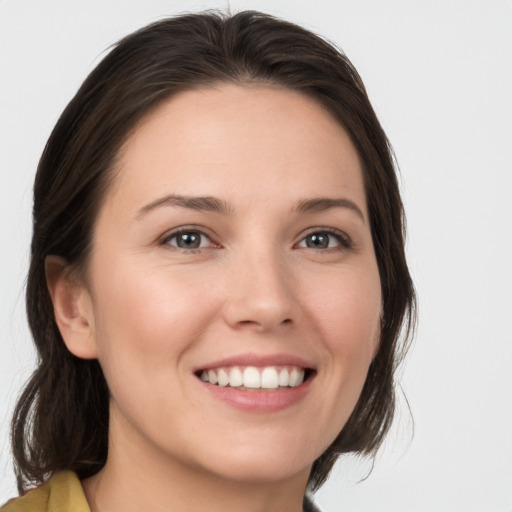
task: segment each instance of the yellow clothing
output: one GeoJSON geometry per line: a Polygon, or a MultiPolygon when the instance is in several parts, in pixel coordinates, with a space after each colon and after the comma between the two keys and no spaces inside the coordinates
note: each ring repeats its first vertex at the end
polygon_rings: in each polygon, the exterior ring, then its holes
{"type": "Polygon", "coordinates": [[[72,472],[66,471],[55,475],[46,483],[39,487],[29,491],[24,495],[20,497],[12,499],[0,508],[0,512],[90,512],[81,484],[76,474],[72,472]]]}
{"type": "MultiPolygon", "coordinates": [[[[70,471],[55,474],[48,482],[41,486],[29,491],[24,495],[20,497],[12,499],[0,508],[0,512],[91,512],[85,497],[82,486],[76,474],[70,471]]],[[[304,512],[320,512],[312,503],[307,496],[304,499],[304,512]]]]}

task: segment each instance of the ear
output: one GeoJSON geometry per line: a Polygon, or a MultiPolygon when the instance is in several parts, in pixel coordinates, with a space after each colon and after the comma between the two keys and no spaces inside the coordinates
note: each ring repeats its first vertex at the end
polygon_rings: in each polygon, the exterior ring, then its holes
{"type": "Polygon", "coordinates": [[[69,351],[79,358],[88,359],[97,358],[97,349],[94,334],[94,321],[92,303],[90,294],[84,285],[70,269],[68,263],[62,258],[51,255],[45,259],[45,268],[47,285],[52,300],[55,318],[58,328],[69,351]]]}

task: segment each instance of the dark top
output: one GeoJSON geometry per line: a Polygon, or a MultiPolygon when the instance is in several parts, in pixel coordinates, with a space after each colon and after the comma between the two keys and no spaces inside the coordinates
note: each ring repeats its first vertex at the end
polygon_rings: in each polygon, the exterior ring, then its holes
{"type": "Polygon", "coordinates": [[[304,496],[303,505],[303,512],[321,512],[314,504],[309,496],[307,494],[304,496]]]}

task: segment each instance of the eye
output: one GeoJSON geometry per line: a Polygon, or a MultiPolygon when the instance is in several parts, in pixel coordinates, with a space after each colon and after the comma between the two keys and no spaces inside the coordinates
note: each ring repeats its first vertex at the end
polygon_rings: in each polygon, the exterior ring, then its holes
{"type": "Polygon", "coordinates": [[[164,244],[181,249],[188,250],[194,250],[213,246],[215,245],[208,236],[200,231],[188,229],[172,233],[163,240],[162,244],[164,244]]]}
{"type": "Polygon", "coordinates": [[[303,248],[307,248],[321,250],[339,248],[349,248],[351,245],[350,240],[347,236],[340,232],[327,230],[318,230],[310,233],[299,242],[298,247],[303,248]]]}

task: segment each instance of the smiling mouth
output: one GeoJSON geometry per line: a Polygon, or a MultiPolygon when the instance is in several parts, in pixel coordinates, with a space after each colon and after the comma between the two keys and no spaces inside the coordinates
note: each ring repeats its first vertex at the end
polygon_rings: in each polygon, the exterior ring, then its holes
{"type": "Polygon", "coordinates": [[[229,387],[247,391],[263,390],[266,391],[277,391],[292,388],[296,388],[312,377],[316,372],[310,369],[298,366],[290,365],[283,366],[267,366],[263,367],[251,366],[237,366],[200,370],[196,372],[196,376],[206,383],[217,386],[224,387],[229,387]]]}

